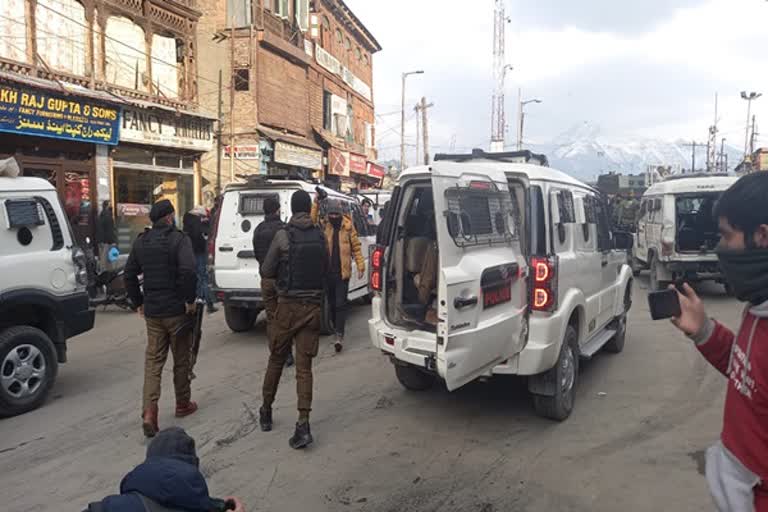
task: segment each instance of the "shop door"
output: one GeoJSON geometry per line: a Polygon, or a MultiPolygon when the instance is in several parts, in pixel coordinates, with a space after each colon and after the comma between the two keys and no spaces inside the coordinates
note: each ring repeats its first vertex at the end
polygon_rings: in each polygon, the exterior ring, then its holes
{"type": "Polygon", "coordinates": [[[65,211],[76,239],[82,247],[87,236],[95,242],[95,235],[94,224],[97,210],[96,206],[92,201],[90,175],[89,171],[65,170],[63,174],[63,202],[65,211]]]}

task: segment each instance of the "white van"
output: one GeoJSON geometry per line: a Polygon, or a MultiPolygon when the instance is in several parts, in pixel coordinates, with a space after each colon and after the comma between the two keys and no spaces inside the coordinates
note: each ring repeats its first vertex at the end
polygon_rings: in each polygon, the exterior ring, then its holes
{"type": "Polygon", "coordinates": [[[717,222],[713,215],[714,206],[721,194],[737,181],[737,177],[722,175],[699,175],[675,176],[653,185],[643,195],[638,216],[638,223],[633,253],[633,269],[636,275],[644,268],[650,269],[650,287],[653,291],[662,289],[672,282],[683,280],[690,282],[713,280],[724,283],[719,267],[715,249],[719,241],[719,234],[717,222]]]}
{"type": "Polygon", "coordinates": [[[371,258],[371,287],[375,292],[369,329],[372,343],[394,362],[397,379],[409,390],[427,390],[439,376],[452,391],[476,379],[497,374],[526,375],[538,414],[561,421],[572,413],[580,358],[589,358],[604,346],[613,353],[622,351],[626,333],[626,317],[631,304],[632,277],[625,250],[614,250],[617,246],[631,247],[631,237],[611,233],[606,209],[596,190],[556,170],[531,164],[505,162],[510,154],[487,154],[475,151],[472,158],[464,157],[456,161],[437,160],[433,165],[409,169],[401,173],[371,258]],[[423,282],[437,282],[426,301],[423,282]],[[428,261],[438,260],[436,277],[429,275],[428,261]]]}
{"type": "MultiPolygon", "coordinates": [[[[223,192],[209,243],[209,259],[211,290],[224,305],[226,322],[230,329],[236,332],[247,331],[252,327],[258,314],[264,308],[260,286],[259,266],[253,251],[253,232],[256,226],[264,220],[263,205],[265,198],[276,197],[280,201],[282,218],[286,223],[291,215],[290,203],[292,194],[298,190],[305,190],[314,198],[316,194],[316,185],[301,181],[275,180],[253,178],[247,182],[228,185],[223,192]]],[[[363,217],[359,204],[355,199],[324,187],[320,187],[331,197],[341,200],[346,213],[351,215],[362,245],[363,255],[368,258],[369,247],[375,240],[375,235],[363,217]]],[[[348,299],[352,300],[369,296],[367,274],[361,279],[354,271],[350,281],[348,299]]],[[[327,308],[324,307],[323,332],[328,333],[332,331],[327,308]]]]}

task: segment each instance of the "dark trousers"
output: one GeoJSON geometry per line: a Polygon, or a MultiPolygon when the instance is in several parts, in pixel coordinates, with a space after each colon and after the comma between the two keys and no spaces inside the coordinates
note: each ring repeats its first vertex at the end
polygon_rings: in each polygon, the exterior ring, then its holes
{"type": "Polygon", "coordinates": [[[273,336],[273,330],[275,326],[275,322],[278,303],[278,294],[276,286],[276,280],[269,278],[261,278],[261,284],[262,298],[266,314],[267,324],[266,328],[267,332],[267,338],[271,344],[273,336]]]}
{"type": "Polygon", "coordinates": [[[176,317],[160,318],[146,318],[147,335],[148,339],[145,357],[145,374],[143,394],[143,411],[159,400],[161,393],[161,378],[169,350],[173,353],[173,367],[174,385],[177,404],[185,404],[189,402],[191,397],[190,374],[193,317],[185,314],[176,317]]]}
{"type": "Polygon", "coordinates": [[[339,276],[329,276],[327,287],[327,298],[332,320],[336,334],[343,337],[345,333],[345,327],[347,316],[347,312],[348,304],[347,299],[349,287],[349,280],[344,280],[339,276]]]}
{"type": "Polygon", "coordinates": [[[312,359],[318,354],[319,336],[321,321],[321,308],[319,304],[302,302],[278,302],[272,335],[269,340],[270,354],[268,365],[263,384],[263,404],[270,409],[274,401],[285,363],[295,342],[295,355],[299,420],[308,420],[312,402],[313,390],[312,359]]]}

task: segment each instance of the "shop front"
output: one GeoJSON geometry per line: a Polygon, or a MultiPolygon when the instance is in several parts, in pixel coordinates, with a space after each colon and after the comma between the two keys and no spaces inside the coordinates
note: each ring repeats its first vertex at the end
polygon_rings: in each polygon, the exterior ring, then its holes
{"type": "Polygon", "coordinates": [[[128,252],[136,237],[147,227],[151,225],[149,214],[152,204],[166,198],[172,202],[176,211],[176,222],[180,226],[183,215],[201,202],[201,191],[200,156],[213,148],[213,119],[185,113],[172,112],[160,107],[143,108],[130,106],[124,109],[120,135],[120,144],[112,153],[111,158],[114,177],[114,199],[119,248],[121,252],[128,252]]]}
{"type": "Polygon", "coordinates": [[[15,157],[24,176],[38,177],[49,181],[57,191],[76,236],[81,243],[88,237],[94,238],[97,205],[101,197],[108,196],[108,148],[118,143],[120,106],[107,104],[100,99],[65,93],[55,83],[41,80],[21,80],[17,81],[2,79],[0,83],[0,144],[0,158],[15,157]]]}

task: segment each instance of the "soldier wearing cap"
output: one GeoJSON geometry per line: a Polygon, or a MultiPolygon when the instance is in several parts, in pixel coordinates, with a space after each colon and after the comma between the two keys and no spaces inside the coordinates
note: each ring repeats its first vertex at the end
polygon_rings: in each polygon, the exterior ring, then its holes
{"type": "Polygon", "coordinates": [[[174,363],[173,368],[176,399],[175,417],[187,416],[197,411],[197,404],[191,400],[190,371],[190,360],[192,341],[192,329],[196,295],[196,261],[190,238],[176,228],[174,207],[170,201],[162,200],[154,204],[150,212],[151,227],[136,239],[125,268],[125,280],[128,296],[146,321],[148,341],[146,350],[142,416],[144,435],[152,438],[158,431],[158,402],[160,397],[162,371],[170,349],[173,354],[174,363]],[[143,273],[143,286],[140,288],[138,277],[143,273]]]}

